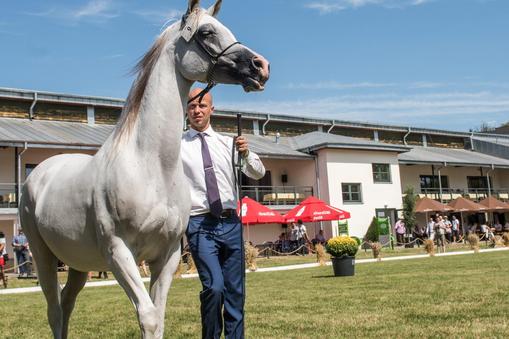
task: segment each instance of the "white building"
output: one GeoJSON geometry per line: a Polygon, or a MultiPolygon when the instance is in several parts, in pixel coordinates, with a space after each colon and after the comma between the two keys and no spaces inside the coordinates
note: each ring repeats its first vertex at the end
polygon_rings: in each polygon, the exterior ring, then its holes
{"type": "MultiPolygon", "coordinates": [[[[351,122],[257,113],[243,112],[243,131],[248,137],[252,150],[260,155],[267,169],[267,176],[257,181],[243,179],[243,193],[281,212],[287,211],[308,195],[314,195],[334,206],[350,212],[349,228],[350,234],[362,237],[374,216],[389,215],[393,221],[402,207],[402,194],[406,187],[413,187],[416,193],[446,202],[461,194],[477,201],[489,194],[503,200],[509,200],[509,135],[493,135],[351,122]]],[[[95,153],[111,132],[123,105],[123,100],[0,88],[0,230],[7,235],[8,249],[11,253],[10,242],[17,226],[17,198],[20,188],[26,177],[36,165],[52,155],[70,152],[95,153]]],[[[256,244],[276,239],[283,229],[281,225],[254,225],[249,227],[249,239],[256,244]]],[[[235,116],[237,112],[216,110],[212,122],[216,130],[228,133],[236,132],[235,116]]],[[[321,225],[308,225],[309,233],[313,233],[322,225],[328,237],[336,233],[335,222],[325,222],[321,225]]]]}

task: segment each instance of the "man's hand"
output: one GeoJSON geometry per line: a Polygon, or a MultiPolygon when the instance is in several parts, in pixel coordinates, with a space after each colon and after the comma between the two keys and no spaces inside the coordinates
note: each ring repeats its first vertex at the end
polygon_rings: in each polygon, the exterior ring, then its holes
{"type": "Polygon", "coordinates": [[[243,136],[238,136],[235,138],[235,142],[237,150],[241,155],[244,158],[248,156],[249,152],[247,139],[243,136]]]}

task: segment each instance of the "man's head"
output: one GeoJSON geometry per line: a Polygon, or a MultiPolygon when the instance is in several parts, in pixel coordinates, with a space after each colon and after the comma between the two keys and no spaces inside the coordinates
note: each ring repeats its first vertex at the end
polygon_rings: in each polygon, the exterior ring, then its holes
{"type": "Polygon", "coordinates": [[[304,224],[302,223],[304,222],[300,219],[296,221],[298,222],[297,223],[300,225],[304,224]]]}
{"type": "Polygon", "coordinates": [[[23,230],[21,228],[18,230],[18,234],[23,234],[23,230]]]}
{"type": "MultiPolygon", "coordinates": [[[[187,112],[191,127],[196,130],[201,132],[206,130],[210,124],[210,117],[214,110],[213,102],[211,94],[207,92],[203,97],[200,104],[200,99],[198,98],[195,99],[187,105],[187,112]]],[[[193,88],[189,94],[188,99],[191,99],[200,93],[203,90],[199,88],[193,88]]]]}

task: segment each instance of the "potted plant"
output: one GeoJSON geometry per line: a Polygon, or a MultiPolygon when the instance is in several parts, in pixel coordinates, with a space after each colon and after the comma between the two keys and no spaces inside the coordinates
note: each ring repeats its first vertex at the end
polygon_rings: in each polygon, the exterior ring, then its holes
{"type": "Polygon", "coordinates": [[[355,255],[358,250],[358,243],[352,237],[346,236],[338,236],[332,238],[328,240],[326,244],[326,248],[327,252],[331,255],[332,264],[335,276],[354,276],[355,255]]]}

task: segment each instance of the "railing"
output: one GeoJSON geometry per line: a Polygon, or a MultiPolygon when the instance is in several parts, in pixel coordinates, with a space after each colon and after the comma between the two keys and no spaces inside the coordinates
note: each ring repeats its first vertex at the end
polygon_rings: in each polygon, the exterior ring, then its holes
{"type": "Polygon", "coordinates": [[[16,191],[17,185],[13,183],[0,183],[0,208],[16,208],[17,206],[16,191]]]}
{"type": "Polygon", "coordinates": [[[265,205],[297,205],[305,199],[313,194],[313,186],[242,186],[242,195],[250,197],[252,199],[265,205]]]}
{"type": "Polygon", "coordinates": [[[428,188],[426,189],[421,189],[418,195],[420,197],[427,197],[436,200],[448,201],[453,200],[459,197],[464,197],[474,201],[479,201],[484,199],[491,195],[496,198],[503,201],[509,201],[509,188],[498,188],[489,190],[487,189],[471,189],[473,188],[465,189],[442,188],[441,193],[439,188],[428,188]]]}

